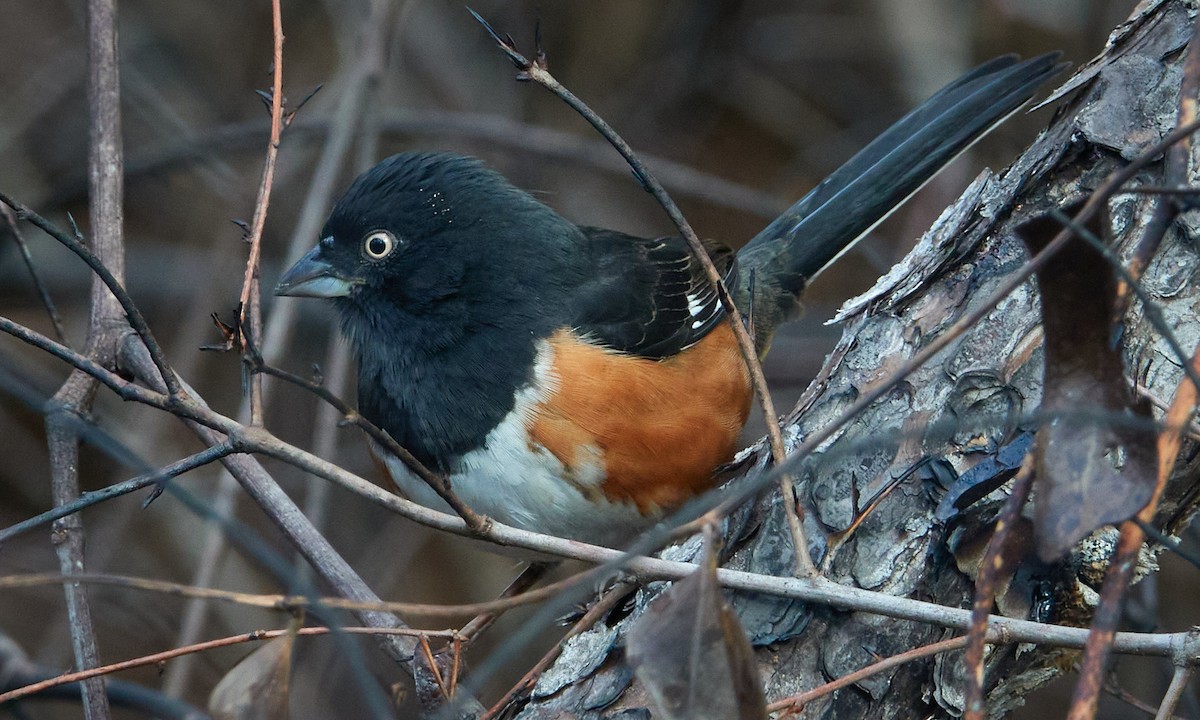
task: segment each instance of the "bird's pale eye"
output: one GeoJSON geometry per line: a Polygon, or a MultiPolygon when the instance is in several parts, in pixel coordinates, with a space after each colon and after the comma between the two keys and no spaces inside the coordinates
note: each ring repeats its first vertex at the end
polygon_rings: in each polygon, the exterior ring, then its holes
{"type": "Polygon", "coordinates": [[[392,253],[398,244],[394,235],[387,230],[372,230],[363,237],[363,252],[369,259],[377,261],[385,258],[392,253]]]}

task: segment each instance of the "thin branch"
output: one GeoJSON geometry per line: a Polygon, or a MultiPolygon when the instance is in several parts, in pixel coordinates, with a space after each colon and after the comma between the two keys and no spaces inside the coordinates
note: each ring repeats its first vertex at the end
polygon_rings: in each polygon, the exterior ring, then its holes
{"type": "MultiPolygon", "coordinates": [[[[187,413],[190,420],[211,425],[205,442],[217,443],[220,432],[236,443],[239,452],[259,452],[275,457],[340,485],[389,510],[427,526],[463,535],[473,535],[459,517],[430,509],[394,495],[345,470],[279,440],[261,428],[250,428],[186,400],[171,407],[175,414],[187,413]]],[[[795,599],[843,609],[860,611],[958,629],[968,629],[972,622],[968,611],[839,584],[822,578],[775,577],[719,567],[717,576],[723,587],[795,599]]],[[[694,571],[694,564],[640,556],[494,523],[489,539],[499,544],[533,550],[602,565],[597,574],[620,567],[642,580],[678,580],[694,571]]],[[[1081,648],[1089,637],[1086,629],[992,616],[987,620],[997,633],[1014,642],[1028,642],[1068,648],[1081,648]]],[[[1170,657],[1182,642],[1191,656],[1200,656],[1200,641],[1186,633],[1167,634],[1117,633],[1112,647],[1115,652],[1170,657]]],[[[221,461],[243,473],[253,459],[234,453],[221,461]]],[[[347,595],[344,577],[336,582],[327,564],[318,564],[324,576],[347,595]]],[[[557,602],[574,600],[574,594],[565,591],[545,609],[558,614],[557,602]]],[[[112,374],[91,364],[90,370],[101,377],[112,374]]],[[[84,358],[60,346],[61,350],[86,365],[84,358]]],[[[252,493],[269,492],[263,486],[251,485],[252,493]]],[[[311,552],[317,541],[312,546],[300,541],[297,546],[311,552]]],[[[142,390],[152,396],[166,402],[165,395],[142,390]]],[[[379,614],[362,613],[383,623],[379,614]]],[[[37,333],[24,329],[23,333],[39,337],[37,333]]],[[[289,527],[284,530],[290,536],[296,529],[289,527]]],[[[766,483],[775,479],[764,473],[766,483]]],[[[283,503],[282,499],[271,499],[270,503],[283,503]]],[[[789,463],[798,460],[794,454],[789,463]]]]}
{"type": "Polygon", "coordinates": [[[1003,549],[1014,523],[1019,519],[1032,485],[1035,456],[1031,451],[1025,458],[1013,482],[1010,493],[999,515],[979,568],[979,575],[975,584],[975,595],[972,606],[972,622],[969,630],[964,661],[967,672],[963,720],[983,720],[985,713],[984,651],[988,632],[988,618],[991,613],[997,587],[1001,581],[1002,573],[1012,569],[1004,566],[1003,549]]]}
{"type": "MultiPolygon", "coordinates": [[[[240,314],[238,325],[242,348],[250,347],[261,332],[262,323],[260,301],[259,263],[261,255],[261,241],[272,189],[277,155],[284,125],[283,114],[283,33],[280,0],[272,0],[273,52],[273,78],[271,96],[271,125],[270,136],[248,240],[250,246],[238,305],[240,314]]],[[[251,425],[259,426],[263,424],[263,403],[261,379],[251,372],[250,379],[250,397],[251,425]]]]}
{"type": "Polygon", "coordinates": [[[303,378],[293,373],[267,365],[258,357],[251,361],[254,372],[273,376],[312,393],[336,409],[341,413],[345,421],[361,429],[368,437],[404,463],[406,467],[421,479],[443,499],[477,536],[486,537],[491,524],[491,519],[474,511],[455,494],[447,477],[430,470],[389,434],[369,421],[350,405],[330,391],[321,383],[303,378]]]}
{"type": "Polygon", "coordinates": [[[28,519],[0,529],[0,544],[39,527],[90,507],[152,485],[157,486],[154,493],[145,501],[146,505],[160,494],[166,481],[177,476],[220,459],[233,452],[235,447],[230,443],[225,441],[149,473],[144,473],[130,479],[99,490],[84,493],[74,500],[28,519]]]}
{"type": "MultiPolygon", "coordinates": [[[[503,602],[516,598],[521,598],[523,604],[529,597],[534,585],[543,578],[555,563],[534,561],[529,563],[525,568],[505,589],[497,600],[503,602]]],[[[475,617],[459,630],[459,640],[463,643],[464,647],[468,646],[499,618],[500,612],[487,610],[477,613],[475,617]]],[[[573,580],[577,580],[582,576],[576,576],[573,580]]],[[[555,583],[549,587],[561,584],[555,583]]]]}
{"type": "Polygon", "coordinates": [[[1183,664],[1176,666],[1169,686],[1160,704],[1154,720],[1169,720],[1174,717],[1174,711],[1187,688],[1194,666],[1186,660],[1183,664]]]}
{"type": "Polygon", "coordinates": [[[879,673],[913,661],[960,649],[967,646],[967,636],[960,636],[916,648],[881,660],[808,691],[770,703],[767,708],[769,713],[782,712],[786,715],[801,711],[806,704],[842,688],[850,686],[879,673]]]}
{"type": "MultiPolygon", "coordinates": [[[[178,379],[166,361],[165,355],[141,313],[120,281],[103,261],[77,238],[63,231],[53,223],[0,190],[0,201],[12,208],[19,220],[27,220],[80,257],[96,274],[116,299],[128,322],[145,344],[156,367],[163,379],[170,395],[175,396],[180,390],[178,379]]],[[[93,238],[99,248],[98,238],[93,238]]]]}
{"type": "Polygon", "coordinates": [[[419,638],[426,637],[437,637],[454,638],[454,630],[415,630],[406,628],[345,627],[333,628],[317,626],[295,629],[257,630],[198,643],[78,672],[67,673],[0,694],[0,705],[20,699],[59,685],[82,681],[125,670],[159,664],[184,655],[251,642],[265,641],[291,633],[301,636],[317,636],[338,633],[372,635],[400,635],[419,638]]]}
{"type": "Polygon", "coordinates": [[[619,581],[607,590],[568,631],[565,635],[546,652],[499,701],[482,716],[479,720],[493,720],[498,717],[521,695],[533,689],[540,677],[560,655],[567,641],[591,628],[610,611],[636,587],[636,583],[629,581],[619,581]]]}
{"type": "MultiPolygon", "coordinates": [[[[533,81],[549,90],[582,116],[622,155],[641,184],[655,197],[687,242],[693,257],[700,263],[708,280],[719,296],[736,339],[757,397],[762,407],[773,460],[776,466],[784,465],[787,454],[774,405],[758,356],[754,341],[743,322],[742,317],[718,270],[701,241],[669,194],[620,135],[585,103],[564,86],[549,72],[544,53],[539,46],[534,60],[529,60],[516,50],[510,39],[502,38],[479,14],[468,8],[519,70],[518,79],[533,81]]],[[[801,513],[790,474],[785,472],[777,476],[796,558],[796,573],[803,577],[815,577],[818,573],[812,560],[802,522],[801,513]]]]}
{"type": "Polygon", "coordinates": [[[11,208],[5,203],[0,203],[0,213],[9,229],[28,270],[36,291],[48,315],[54,329],[55,335],[59,342],[65,345],[69,345],[61,318],[34,262],[27,244],[11,208]]]}
{"type": "MultiPolygon", "coordinates": [[[[9,590],[75,582],[109,586],[208,601],[215,601],[250,607],[292,612],[323,607],[345,610],[364,610],[390,612],[435,619],[453,619],[472,615],[497,614],[546,600],[569,588],[587,584],[595,579],[594,571],[584,571],[537,589],[506,595],[490,601],[455,604],[436,604],[388,601],[365,601],[336,597],[313,597],[301,595],[258,594],[195,586],[148,578],[98,573],[85,573],[68,576],[52,573],[40,573],[0,576],[0,589],[9,590]]],[[[457,631],[457,638],[465,641],[471,639],[464,628],[457,631]]]]}

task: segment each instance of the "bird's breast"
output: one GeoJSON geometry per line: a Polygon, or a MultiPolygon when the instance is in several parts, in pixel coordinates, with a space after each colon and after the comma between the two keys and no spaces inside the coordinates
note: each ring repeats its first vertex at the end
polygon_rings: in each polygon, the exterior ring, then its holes
{"type": "MultiPolygon", "coordinates": [[[[668,511],[712,486],[714,469],[731,458],[751,404],[749,379],[730,327],[721,324],[695,346],[667,359],[653,360],[616,352],[581,340],[568,330],[560,330],[540,343],[530,384],[519,390],[512,410],[488,433],[482,445],[459,456],[450,478],[452,490],[469,506],[504,523],[531,530],[603,544],[620,544],[668,511]]],[[[406,495],[424,505],[446,509],[443,502],[395,458],[384,457],[389,473],[406,495]]]]}

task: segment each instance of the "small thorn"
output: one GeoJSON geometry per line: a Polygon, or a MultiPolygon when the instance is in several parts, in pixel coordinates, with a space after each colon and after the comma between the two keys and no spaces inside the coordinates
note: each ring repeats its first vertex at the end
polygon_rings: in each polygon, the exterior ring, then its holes
{"type": "Polygon", "coordinates": [[[200,350],[205,351],[227,352],[233,349],[237,335],[237,331],[235,326],[227,324],[221,320],[218,314],[214,312],[209,315],[223,338],[221,344],[205,345],[200,347],[200,350]]]}
{"type": "Polygon", "coordinates": [[[480,14],[467,5],[466,9],[474,18],[478,22],[483,26],[485,30],[497,44],[503,45],[504,44],[503,40],[488,21],[483,18],[480,14]]]}
{"type": "Polygon", "coordinates": [[[516,44],[511,35],[506,35],[502,38],[496,30],[478,13],[468,6],[467,11],[483,26],[489,35],[497,44],[517,69],[523,71],[529,68],[531,64],[528,59],[516,50],[516,44]]]}
{"type": "Polygon", "coordinates": [[[148,508],[153,501],[160,497],[166,488],[167,478],[164,478],[156,481],[154,487],[142,503],[142,509],[148,508]]]}
{"type": "Polygon", "coordinates": [[[535,51],[536,49],[535,63],[538,67],[544,70],[548,70],[548,63],[546,54],[543,48],[541,26],[541,19],[540,16],[535,19],[535,51]]]}
{"type": "Polygon", "coordinates": [[[650,186],[649,182],[643,173],[636,168],[631,168],[631,173],[636,181],[645,192],[653,194],[653,190],[650,186]]]}
{"type": "Polygon", "coordinates": [[[67,215],[68,221],[71,227],[74,238],[86,247],[87,243],[80,230],[72,214],[68,211],[67,215]]]}
{"type": "Polygon", "coordinates": [[[292,117],[301,110],[323,87],[323,83],[317,85],[306,95],[304,97],[291,112],[292,117]]]}
{"type": "Polygon", "coordinates": [[[269,113],[272,109],[273,101],[273,95],[271,91],[265,90],[255,90],[254,92],[263,102],[269,113]]]}

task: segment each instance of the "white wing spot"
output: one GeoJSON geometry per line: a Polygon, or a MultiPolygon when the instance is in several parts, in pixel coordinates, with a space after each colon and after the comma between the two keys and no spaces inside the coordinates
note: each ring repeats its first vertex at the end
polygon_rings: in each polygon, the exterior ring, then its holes
{"type": "Polygon", "coordinates": [[[689,312],[692,317],[698,316],[704,311],[706,303],[704,301],[701,297],[693,293],[687,293],[688,308],[689,312]]]}

